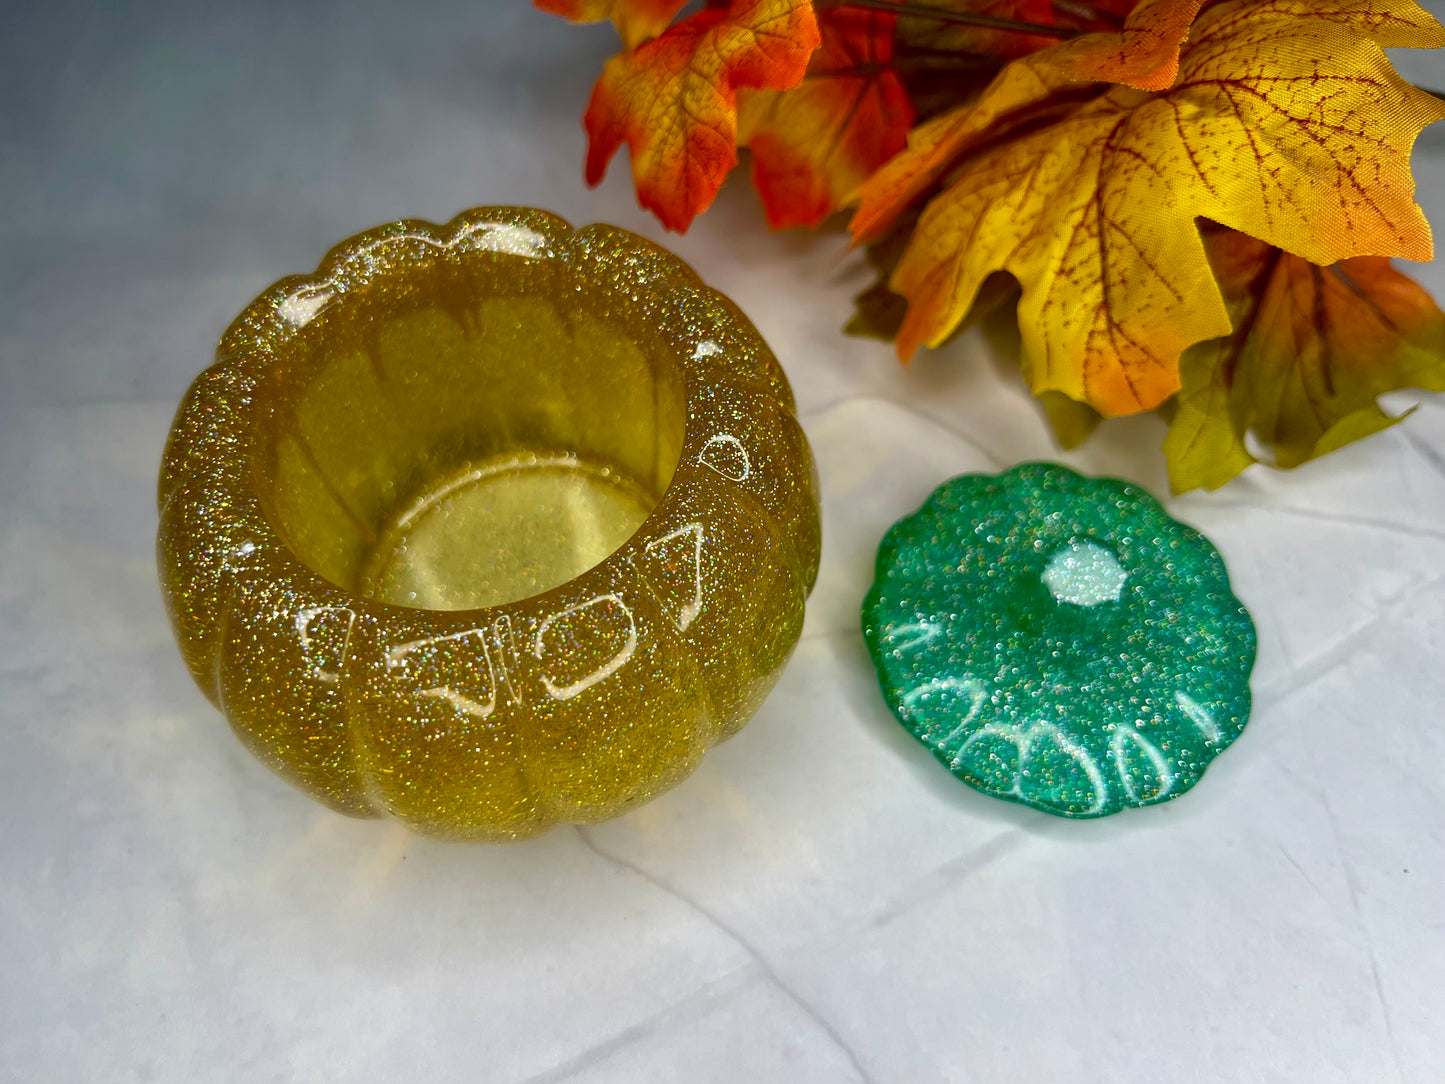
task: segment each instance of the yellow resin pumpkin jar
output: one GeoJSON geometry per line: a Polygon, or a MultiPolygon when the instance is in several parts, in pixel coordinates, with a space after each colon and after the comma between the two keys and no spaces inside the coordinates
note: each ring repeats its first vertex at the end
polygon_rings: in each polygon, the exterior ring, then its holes
{"type": "Polygon", "coordinates": [[[819,558],[819,517],[813,464],[782,369],[746,318],[670,253],[607,225],[575,229],[543,211],[484,207],[442,226],[403,220],[362,234],[334,248],[313,276],[285,278],[252,303],[223,335],[216,362],[192,384],[173,425],[160,472],[159,567],[175,634],[190,672],[255,756],[313,797],[348,815],[389,815],[430,836],[480,840],[522,839],[560,822],[597,822],[646,801],[690,774],[709,745],[737,731],[760,705],[796,643],[819,558]]]}

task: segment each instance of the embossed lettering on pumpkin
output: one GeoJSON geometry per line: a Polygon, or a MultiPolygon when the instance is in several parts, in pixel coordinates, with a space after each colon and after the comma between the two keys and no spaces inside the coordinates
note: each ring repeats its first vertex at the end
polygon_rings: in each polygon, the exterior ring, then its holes
{"type": "Polygon", "coordinates": [[[704,529],[702,523],[690,523],[670,533],[647,543],[644,549],[649,561],[650,585],[671,614],[679,631],[685,632],[701,613],[704,603],[702,568],[704,529]]]}
{"type": "Polygon", "coordinates": [[[354,609],[341,606],[316,606],[303,608],[296,613],[294,624],[302,655],[306,660],[312,676],[327,684],[339,683],[345,665],[355,618],[354,609]]]}
{"type": "Polygon", "coordinates": [[[616,593],[608,593],[567,608],[545,618],[537,628],[532,646],[533,656],[547,664],[540,679],[548,694],[556,700],[568,700],[609,677],[628,663],[638,647],[638,632],[633,612],[616,593]]]}
{"type": "Polygon", "coordinates": [[[751,464],[749,456],[740,439],[730,434],[717,434],[707,439],[699,455],[699,462],[723,477],[736,482],[745,481],[751,475],[751,464]]]}
{"type": "Polygon", "coordinates": [[[463,714],[484,719],[495,711],[497,704],[497,678],[488,642],[491,625],[446,635],[415,640],[388,648],[385,657],[386,664],[396,677],[411,684],[419,696],[444,700],[463,714]],[[484,666],[475,665],[478,658],[485,662],[484,666]]]}

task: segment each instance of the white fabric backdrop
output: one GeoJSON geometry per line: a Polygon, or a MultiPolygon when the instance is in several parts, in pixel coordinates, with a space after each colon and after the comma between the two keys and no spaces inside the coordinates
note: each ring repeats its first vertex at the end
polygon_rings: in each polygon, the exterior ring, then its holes
{"type": "MultiPolygon", "coordinates": [[[[885,346],[838,333],[866,277],[838,234],[770,234],[741,175],[686,237],[668,237],[636,208],[623,159],[597,192],[582,185],[580,110],[613,39],[609,28],[572,29],[513,0],[420,3],[108,4],[12,5],[0,17],[0,757],[0,1076],[23,1081],[931,1082],[1164,1081],[1440,1082],[1445,1069],[1445,402],[1427,401],[1403,427],[1287,476],[1257,468],[1223,492],[1170,503],[1218,544],[1261,632],[1254,716],[1245,735],[1185,800],[1100,823],[1067,823],[980,797],[953,780],[893,722],[878,694],[856,623],[878,536],[947,476],[1044,457],[1166,489],[1157,419],[1111,423],[1078,454],[1061,455],[1017,377],[973,334],[903,370],[885,346]],[[675,792],[623,820],[510,848],[443,846],[314,807],[249,759],[182,671],[155,588],[153,475],[174,405],[232,315],[276,277],[310,269],[334,240],[399,215],[439,219],[480,203],[535,203],[579,222],[610,220],[666,242],[751,315],[791,373],[826,491],[824,567],[796,660],[758,718],[675,792]]],[[[1445,125],[1421,138],[1416,168],[1427,213],[1445,225],[1445,125]]],[[[1445,86],[1445,57],[1402,58],[1416,80],[1445,86]]],[[[1445,262],[1414,269],[1445,298],[1445,262]]]]}

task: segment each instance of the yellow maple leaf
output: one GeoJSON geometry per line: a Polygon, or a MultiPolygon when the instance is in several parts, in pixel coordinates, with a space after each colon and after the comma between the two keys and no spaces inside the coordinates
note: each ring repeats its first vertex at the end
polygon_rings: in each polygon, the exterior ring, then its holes
{"type": "MultiPolygon", "coordinates": [[[[1430,259],[1430,230],[1414,198],[1408,153],[1421,127],[1445,117],[1445,105],[1399,78],[1380,45],[1445,46],[1445,29],[1410,0],[1267,0],[1229,0],[1207,8],[1191,26],[1172,86],[1159,93],[1118,85],[1038,129],[963,156],[946,188],[926,209],[890,284],[910,305],[898,339],[901,356],[945,339],[967,312],[979,285],[990,271],[1009,271],[1022,285],[1019,319],[1036,391],[1055,390],[1111,416],[1152,408],[1179,388],[1178,356],[1191,344],[1228,334],[1231,325],[1194,222],[1202,216],[1240,230],[1320,265],[1365,254],[1430,259]]],[[[1011,64],[1038,67],[1053,49],[1011,64]]],[[[987,93],[973,109],[994,108],[987,93]]]]}
{"type": "Polygon", "coordinates": [[[1200,6],[1199,0],[1140,0],[1120,31],[1092,34],[1024,56],[1005,67],[977,100],[937,116],[910,132],[906,150],[892,159],[857,190],[858,209],[849,228],[858,242],[876,239],[904,209],[971,149],[1010,132],[1067,113],[1078,103],[1065,98],[1050,100],[1057,91],[1082,83],[1116,82],[1151,91],[1168,87],[1177,75],[1179,55],[1190,24],[1200,6]]]}
{"type": "Polygon", "coordinates": [[[1323,268],[1236,231],[1218,230],[1206,235],[1211,260],[1237,329],[1228,337],[1194,346],[1181,357],[1182,388],[1164,448],[1175,493],[1199,487],[1218,488],[1256,460],[1244,443],[1247,432],[1274,448],[1276,466],[1290,468],[1400,421],[1375,401],[1380,393],[1410,387],[1445,392],[1445,316],[1421,286],[1392,268],[1387,257],[1357,257],[1323,268]]]}

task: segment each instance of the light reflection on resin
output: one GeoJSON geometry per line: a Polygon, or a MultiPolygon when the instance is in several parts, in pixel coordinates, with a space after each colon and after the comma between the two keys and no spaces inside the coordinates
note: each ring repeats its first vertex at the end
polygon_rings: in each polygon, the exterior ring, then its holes
{"type": "Polygon", "coordinates": [[[1054,597],[1061,602],[1087,607],[1117,601],[1128,576],[1111,550],[1092,541],[1075,539],[1054,552],[1043,572],[1042,579],[1054,597]]]}

